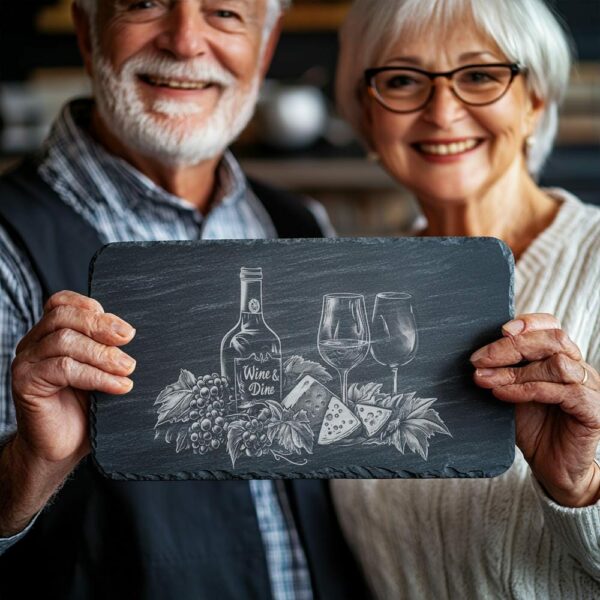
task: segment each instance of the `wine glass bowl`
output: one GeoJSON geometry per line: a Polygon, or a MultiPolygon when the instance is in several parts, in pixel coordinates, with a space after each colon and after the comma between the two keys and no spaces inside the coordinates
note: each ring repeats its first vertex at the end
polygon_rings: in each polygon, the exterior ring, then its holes
{"type": "Polygon", "coordinates": [[[359,294],[339,293],[324,295],[318,335],[318,349],[321,356],[326,363],[337,370],[340,377],[343,404],[347,404],[347,380],[348,372],[362,362],[366,357],[369,351],[370,341],[370,330],[363,296],[359,294]]]}
{"type": "Polygon", "coordinates": [[[418,332],[414,315],[412,295],[404,292],[383,292],[376,295],[371,325],[371,353],[374,359],[380,364],[391,367],[393,375],[393,393],[397,394],[397,372],[399,367],[407,364],[413,360],[416,354],[418,346],[418,332]]]}

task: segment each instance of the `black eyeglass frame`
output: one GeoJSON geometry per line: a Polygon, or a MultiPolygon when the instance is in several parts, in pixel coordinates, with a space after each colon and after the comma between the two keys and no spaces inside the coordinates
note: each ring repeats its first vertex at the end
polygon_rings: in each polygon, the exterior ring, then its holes
{"type": "Polygon", "coordinates": [[[476,64],[466,65],[450,71],[440,72],[431,72],[412,67],[392,66],[379,67],[366,69],[364,72],[364,81],[370,94],[385,108],[393,113],[405,114],[419,111],[427,105],[431,100],[435,92],[435,86],[431,84],[431,89],[425,101],[417,107],[409,110],[401,110],[392,108],[386,104],[373,82],[374,77],[382,72],[397,71],[408,71],[418,73],[425,76],[432,82],[439,77],[443,77],[449,80],[450,84],[450,90],[456,98],[465,104],[471,106],[486,106],[494,103],[501,99],[508,91],[516,76],[525,72],[525,68],[517,63],[485,63],[483,64],[476,64]],[[493,100],[480,103],[475,103],[466,101],[455,91],[452,79],[456,73],[469,69],[483,67],[505,67],[510,69],[511,75],[510,79],[505,89],[502,94],[493,100]]]}

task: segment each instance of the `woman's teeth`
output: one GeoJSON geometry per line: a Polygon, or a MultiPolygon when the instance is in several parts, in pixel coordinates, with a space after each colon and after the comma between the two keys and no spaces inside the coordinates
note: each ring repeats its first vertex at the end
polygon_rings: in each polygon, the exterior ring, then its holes
{"type": "Polygon", "coordinates": [[[450,155],[462,153],[475,147],[478,143],[476,139],[472,139],[464,141],[447,144],[417,144],[418,149],[425,153],[437,155],[450,155]]]}

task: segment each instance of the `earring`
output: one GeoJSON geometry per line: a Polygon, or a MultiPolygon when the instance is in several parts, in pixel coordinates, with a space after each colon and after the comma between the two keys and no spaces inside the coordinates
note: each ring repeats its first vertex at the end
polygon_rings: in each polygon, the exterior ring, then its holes
{"type": "Polygon", "coordinates": [[[369,151],[367,154],[367,160],[370,162],[374,163],[379,162],[380,157],[378,153],[373,151],[369,151]]]}
{"type": "Polygon", "coordinates": [[[530,135],[526,137],[525,142],[525,155],[528,156],[531,152],[536,142],[536,138],[532,135],[530,135]]]}

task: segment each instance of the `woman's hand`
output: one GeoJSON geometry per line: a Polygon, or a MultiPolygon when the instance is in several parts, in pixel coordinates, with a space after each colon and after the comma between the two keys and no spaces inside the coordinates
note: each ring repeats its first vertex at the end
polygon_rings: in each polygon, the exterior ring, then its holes
{"type": "Polygon", "coordinates": [[[516,404],[516,432],[517,442],[537,479],[555,501],[565,506],[578,507],[590,505],[600,499],[600,466],[594,461],[600,436],[600,374],[583,360],[580,350],[560,327],[558,320],[550,314],[525,314],[502,326],[504,337],[480,349],[471,356],[471,361],[476,368],[474,379],[477,385],[490,389],[498,399],[516,404]]]}

